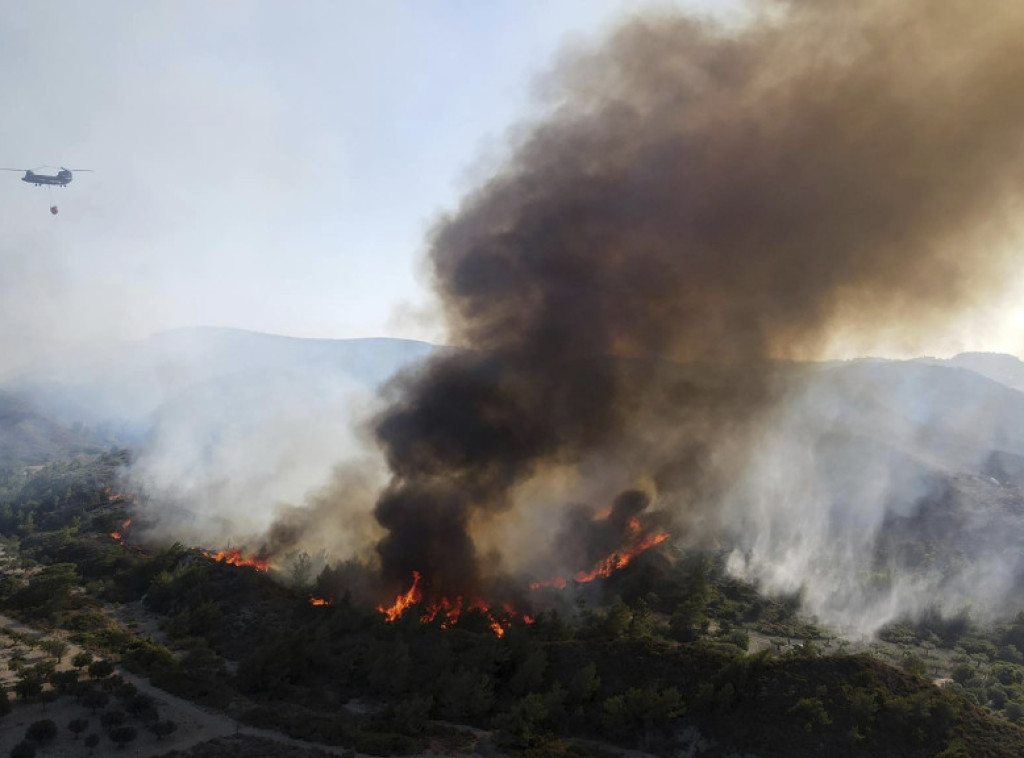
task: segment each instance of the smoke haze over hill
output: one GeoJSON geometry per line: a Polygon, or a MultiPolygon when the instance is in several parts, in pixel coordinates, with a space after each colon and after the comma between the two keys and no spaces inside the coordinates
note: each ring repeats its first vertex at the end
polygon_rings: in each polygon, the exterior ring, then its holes
{"type": "MultiPolygon", "coordinates": [[[[818,357],[833,341],[895,331],[906,345],[922,340],[962,309],[991,295],[1008,272],[1007,244],[1019,239],[1018,209],[1024,184],[1024,105],[1016,94],[1024,83],[1024,8],[1012,1],[978,7],[963,3],[763,3],[749,25],[736,29],[671,14],[638,17],[614,33],[604,46],[568,59],[551,78],[549,114],[525,130],[507,167],[472,193],[432,234],[430,262],[453,342],[474,351],[436,358],[394,384],[375,433],[393,475],[375,510],[387,534],[378,547],[386,581],[398,589],[417,570],[435,592],[476,594],[500,565],[477,545],[511,511],[543,520],[548,507],[525,493],[556,492],[602,507],[591,495],[639,487],[675,518],[678,536],[711,540],[719,529],[763,528],[756,514],[766,513],[785,556],[822,551],[822,542],[803,538],[797,526],[808,514],[794,503],[794,486],[826,521],[831,497],[852,496],[855,513],[883,513],[887,502],[918,498],[895,478],[871,481],[855,494],[814,487],[816,467],[797,464],[824,429],[803,430],[801,421],[829,422],[828,413],[787,412],[814,402],[788,394],[800,388],[773,359],[818,357]],[[676,359],[702,368],[689,372],[658,371],[645,360],[676,359]]],[[[772,581],[779,555],[754,552],[745,568],[772,581]]],[[[870,546],[874,525],[864,523],[865,542],[850,550],[857,557],[870,546]]],[[[829,467],[857,467],[857,460],[838,457],[829,467]]]]}

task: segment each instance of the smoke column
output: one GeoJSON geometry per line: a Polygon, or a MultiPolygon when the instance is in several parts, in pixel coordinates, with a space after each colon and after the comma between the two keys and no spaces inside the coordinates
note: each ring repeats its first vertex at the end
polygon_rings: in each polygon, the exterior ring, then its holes
{"type": "Polygon", "coordinates": [[[428,255],[435,288],[443,303],[451,342],[468,350],[444,354],[393,383],[374,429],[392,475],[374,510],[386,534],[378,546],[385,581],[395,590],[408,585],[413,570],[422,572],[427,592],[478,593],[489,578],[472,530],[513,505],[518,489],[554,467],[580,467],[597,460],[615,461],[629,479],[648,478],[660,503],[691,519],[713,516],[728,470],[743,470],[747,447],[737,441],[780,395],[772,360],[817,357],[837,333],[869,335],[894,328],[911,343],[996,286],[1010,269],[1006,248],[1015,233],[1024,177],[1024,5],[1017,0],[920,2],[798,2],[757,4],[741,29],[678,15],[650,15],[629,20],[598,49],[565,59],[551,77],[544,112],[522,132],[505,166],[433,229],[428,255]],[[666,360],[701,368],[666,372],[666,360]]]}

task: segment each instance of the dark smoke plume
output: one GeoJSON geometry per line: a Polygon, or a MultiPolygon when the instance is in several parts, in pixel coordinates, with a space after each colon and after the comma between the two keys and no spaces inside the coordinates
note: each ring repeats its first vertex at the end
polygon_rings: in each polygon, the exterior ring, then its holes
{"type": "Polygon", "coordinates": [[[597,50],[566,61],[552,77],[552,100],[500,173],[476,191],[432,233],[430,262],[453,342],[469,350],[443,355],[390,386],[390,406],[375,426],[392,477],[374,512],[387,534],[378,546],[386,582],[404,588],[416,569],[434,593],[479,593],[487,580],[471,531],[513,503],[517,488],[546,469],[602,458],[654,483],[655,496],[692,510],[713,508],[716,482],[742,462],[742,450],[723,443],[774,397],[772,359],[817,357],[836,333],[864,334],[895,328],[909,339],[933,328],[1001,280],[1024,182],[1024,4],[1016,0],[761,3],[739,30],[688,17],[657,15],[630,21],[597,50]],[[701,367],[667,372],[664,359],[701,367]]]}

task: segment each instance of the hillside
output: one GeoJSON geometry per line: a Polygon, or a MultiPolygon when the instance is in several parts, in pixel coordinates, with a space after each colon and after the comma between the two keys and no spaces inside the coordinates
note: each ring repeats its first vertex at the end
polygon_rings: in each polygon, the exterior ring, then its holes
{"type": "MultiPolygon", "coordinates": [[[[199,703],[223,722],[246,724],[244,733],[281,743],[334,745],[372,755],[471,754],[611,758],[639,748],[649,755],[719,758],[739,752],[759,758],[1017,756],[1024,752],[1024,730],[1020,726],[1024,665],[979,660],[967,669],[979,681],[940,690],[929,682],[922,662],[897,668],[864,655],[848,655],[827,636],[793,615],[793,602],[764,597],[753,587],[726,576],[717,558],[657,550],[575,600],[575,614],[542,611],[528,623],[509,620],[500,637],[482,613],[470,610],[454,623],[422,622],[422,608],[388,624],[374,606],[353,600],[370,577],[371,568],[342,563],[316,577],[288,577],[226,562],[182,545],[140,547],[107,534],[131,514],[129,502],[109,492],[116,456],[102,456],[89,463],[55,463],[33,475],[22,492],[2,503],[6,577],[0,585],[0,610],[111,661],[124,675],[94,665],[78,673],[33,653],[8,685],[26,693],[0,725],[5,740],[15,741],[27,719],[44,718],[37,702],[58,713],[86,713],[90,701],[111,701],[93,730],[104,750],[123,739],[148,755],[157,755],[159,732],[150,728],[153,708],[180,720],[196,714],[171,695],[199,703]],[[797,636],[803,644],[778,646],[748,655],[756,629],[797,636]],[[73,499],[51,506],[52,494],[65,491],[69,475],[86,485],[73,499]],[[1000,703],[980,708],[974,693],[978,687],[1000,703]]],[[[219,739],[195,744],[193,754],[219,758],[255,741],[219,739]]],[[[6,631],[20,647],[48,649],[27,633],[6,631]]],[[[189,748],[203,733],[190,726],[176,744],[189,748]]],[[[949,644],[968,643],[969,624],[953,634],[949,644]]]]}
{"type": "Polygon", "coordinates": [[[84,450],[96,450],[96,443],[78,432],[72,431],[41,411],[25,396],[0,389],[0,466],[13,465],[41,465],[52,459],[67,457],[84,450]]]}

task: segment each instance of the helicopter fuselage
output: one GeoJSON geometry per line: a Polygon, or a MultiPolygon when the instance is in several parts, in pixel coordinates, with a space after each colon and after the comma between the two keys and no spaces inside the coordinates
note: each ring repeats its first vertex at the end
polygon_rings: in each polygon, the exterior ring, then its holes
{"type": "Polygon", "coordinates": [[[22,181],[33,184],[37,186],[48,185],[64,186],[72,181],[72,172],[67,170],[63,170],[55,175],[51,175],[37,174],[31,171],[26,171],[25,176],[21,178],[22,181]]]}

